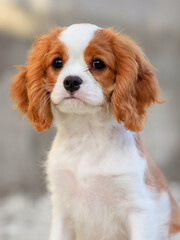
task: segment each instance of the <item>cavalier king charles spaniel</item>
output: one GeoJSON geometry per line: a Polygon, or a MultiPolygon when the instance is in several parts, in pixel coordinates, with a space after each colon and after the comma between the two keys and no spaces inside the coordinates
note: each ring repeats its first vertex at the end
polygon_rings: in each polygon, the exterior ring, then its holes
{"type": "Polygon", "coordinates": [[[57,133],[48,156],[46,167],[48,187],[51,194],[52,208],[52,224],[49,240],[176,240],[180,240],[180,211],[170,191],[167,183],[163,175],[154,164],[146,152],[139,134],[147,117],[146,109],[156,102],[161,103],[162,101],[159,96],[159,87],[151,65],[138,45],[126,36],[111,29],[103,29],[91,24],[75,24],[64,28],[57,27],[48,34],[38,38],[33,45],[25,66],[19,66],[19,73],[15,76],[11,88],[11,98],[16,102],[16,108],[29,118],[31,125],[41,132],[51,127],[53,117],[57,129],[57,133]]]}

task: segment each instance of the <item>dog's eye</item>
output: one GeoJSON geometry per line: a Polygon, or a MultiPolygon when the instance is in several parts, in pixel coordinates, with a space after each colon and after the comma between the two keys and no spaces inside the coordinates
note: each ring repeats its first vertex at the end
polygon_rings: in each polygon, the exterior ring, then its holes
{"type": "Polygon", "coordinates": [[[57,70],[63,67],[62,60],[61,58],[56,58],[52,63],[53,68],[56,70],[57,70]]]}
{"type": "Polygon", "coordinates": [[[95,59],[92,63],[92,68],[97,70],[101,70],[105,68],[106,66],[103,61],[99,60],[100,59],[95,59]]]}

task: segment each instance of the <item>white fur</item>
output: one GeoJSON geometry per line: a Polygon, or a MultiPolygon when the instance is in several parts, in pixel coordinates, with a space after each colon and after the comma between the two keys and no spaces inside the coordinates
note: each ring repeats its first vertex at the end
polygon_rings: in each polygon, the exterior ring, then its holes
{"type": "Polygon", "coordinates": [[[93,37],[97,29],[99,29],[97,26],[89,24],[74,24],[62,32],[59,38],[65,45],[68,51],[69,58],[60,73],[55,86],[51,95],[51,99],[53,103],[58,105],[59,110],[62,112],[69,112],[82,113],[91,112],[96,110],[95,106],[99,107],[104,102],[104,98],[103,93],[101,87],[94,78],[88,69],[88,67],[84,59],[84,51],[93,37]],[[69,97],[69,93],[64,89],[63,84],[64,79],[70,75],[78,76],[84,81],[79,89],[74,96],[79,99],[64,99],[69,97]]]}
{"type": "Polygon", "coordinates": [[[168,229],[164,226],[169,222],[170,216],[170,203],[167,193],[162,193],[158,196],[145,184],[144,177],[147,166],[146,160],[141,157],[136,146],[135,138],[136,134],[124,128],[123,124],[118,124],[113,117],[110,109],[101,106],[104,101],[103,93],[101,88],[89,71],[85,71],[87,67],[83,57],[83,53],[89,42],[93,37],[95,32],[98,28],[93,25],[73,25],[64,31],[60,37],[68,49],[69,58],[61,72],[51,97],[52,101],[57,104],[54,110],[55,123],[58,130],[48,157],[47,166],[47,172],[53,207],[53,216],[50,240],[74,240],[76,236],[78,240],[150,240],[168,240],[168,229]],[[76,96],[81,100],[64,100],[68,93],[64,89],[62,83],[64,78],[69,75],[79,75],[83,80],[83,86],[77,91],[76,96]]]}
{"type": "Polygon", "coordinates": [[[103,111],[100,113],[72,116],[74,115],[55,113],[58,131],[49,154],[47,169],[50,191],[52,192],[53,212],[53,219],[55,225],[52,226],[52,236],[49,240],[62,239],[74,239],[72,238],[65,238],[67,234],[72,236],[76,233],[77,239],[86,239],[90,240],[103,239],[110,239],[114,240],[123,239],[128,239],[128,235],[132,233],[131,240],[166,240],[168,229],[163,227],[169,220],[170,214],[168,209],[170,209],[169,198],[165,192],[157,199],[144,183],[144,173],[146,169],[146,161],[140,157],[135,142],[135,134],[127,130],[121,125],[117,124],[109,114],[103,111]],[[63,231],[60,231],[60,225],[64,225],[63,231]],[[63,224],[68,220],[68,225],[63,224]]]}

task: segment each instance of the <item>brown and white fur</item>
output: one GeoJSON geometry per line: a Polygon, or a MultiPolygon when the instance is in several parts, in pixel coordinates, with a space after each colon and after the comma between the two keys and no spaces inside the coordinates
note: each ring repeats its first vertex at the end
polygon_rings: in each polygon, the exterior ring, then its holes
{"type": "Polygon", "coordinates": [[[49,153],[46,167],[48,184],[53,207],[50,240],[121,240],[180,240],[180,211],[170,192],[165,178],[153,163],[145,151],[139,132],[143,129],[146,118],[146,110],[152,103],[161,102],[159,95],[159,88],[153,72],[153,68],[135,42],[125,36],[110,29],[102,29],[92,24],[75,24],[66,28],[56,28],[48,34],[40,37],[34,44],[30,53],[26,66],[20,66],[20,72],[16,75],[11,88],[11,96],[20,112],[27,115],[32,125],[39,131],[49,129],[54,117],[57,133],[49,153]],[[77,90],[66,90],[63,83],[68,76],[75,77],[82,80],[77,90]],[[95,61],[100,61],[104,63],[104,67],[97,69],[95,61]],[[62,66],[56,68],[53,64],[56,60],[61,61],[62,66]]]}

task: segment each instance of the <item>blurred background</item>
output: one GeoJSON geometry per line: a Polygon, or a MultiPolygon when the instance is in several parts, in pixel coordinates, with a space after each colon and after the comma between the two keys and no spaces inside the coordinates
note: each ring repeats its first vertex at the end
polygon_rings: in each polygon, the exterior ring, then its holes
{"type": "Polygon", "coordinates": [[[0,240],[24,240],[24,236],[29,240],[48,239],[50,216],[50,205],[46,191],[45,176],[43,170],[43,165],[52,140],[55,133],[55,128],[40,134],[34,131],[30,126],[28,121],[21,119],[19,113],[12,110],[12,103],[9,98],[9,90],[12,79],[16,72],[12,65],[24,64],[29,50],[36,36],[47,32],[49,28],[56,25],[65,26],[75,23],[88,22],[104,27],[113,27],[132,37],[143,49],[151,62],[157,69],[157,74],[162,92],[162,98],[169,101],[165,104],[153,106],[149,113],[149,118],[142,133],[147,148],[155,163],[159,166],[166,176],[176,199],[180,204],[180,110],[180,33],[180,0],[153,0],[149,1],[139,0],[68,0],[0,0],[0,135],[0,240]]]}

